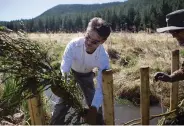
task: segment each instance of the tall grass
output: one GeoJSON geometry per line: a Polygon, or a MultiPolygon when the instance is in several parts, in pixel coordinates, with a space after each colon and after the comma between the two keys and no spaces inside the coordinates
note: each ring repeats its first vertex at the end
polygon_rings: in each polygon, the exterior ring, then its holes
{"type": "MultiPolygon", "coordinates": [[[[112,62],[112,67],[114,67],[120,71],[115,73],[114,74],[114,83],[116,86],[115,91],[117,95],[124,95],[121,97],[127,97],[125,96],[130,94],[135,96],[133,97],[137,97],[136,93],[134,92],[139,92],[140,88],[136,88],[140,86],[140,75],[139,70],[141,66],[149,66],[150,68],[150,85],[151,95],[161,101],[161,98],[163,98],[163,103],[165,106],[169,106],[170,87],[169,83],[158,82],[154,82],[153,80],[153,76],[155,72],[162,71],[167,73],[170,74],[171,68],[171,51],[175,49],[180,49],[180,48],[177,44],[177,40],[173,39],[171,35],[166,33],[164,34],[160,34],[156,33],[152,34],[142,33],[113,33],[111,37],[108,41],[107,48],[111,48],[111,50],[115,50],[119,53],[119,57],[121,57],[115,61],[117,62],[112,62]],[[122,60],[124,64],[126,63],[126,65],[125,65],[121,64],[122,60]],[[136,91],[132,89],[137,89],[136,91]],[[128,57],[128,61],[127,59],[126,57],[128,57]],[[130,89],[132,90],[134,91],[130,91],[130,89]],[[127,95],[127,91],[128,89],[128,93],[127,95]]],[[[184,96],[182,92],[180,90],[179,95],[180,93],[179,97],[180,101],[184,96]]],[[[180,89],[184,89],[182,85],[180,85],[180,89]]],[[[183,53],[182,49],[180,54],[183,54],[183,53]]],[[[181,55],[181,59],[183,59],[182,55],[181,55]]],[[[151,98],[151,100],[153,99],[155,98],[151,98]]]]}
{"type": "MultiPolygon", "coordinates": [[[[9,75],[7,76],[12,76],[4,83],[3,84],[1,87],[3,87],[3,91],[1,99],[6,99],[6,97],[11,96],[7,101],[7,102],[6,104],[10,106],[12,106],[14,107],[8,108],[7,114],[11,114],[17,112],[17,108],[20,106],[14,106],[14,104],[20,97],[19,98],[19,94],[14,94],[12,93],[18,89],[17,86],[17,82],[14,78],[13,76],[9,75]]],[[[4,77],[6,76],[5,74],[4,77]]]]}
{"type": "MultiPolygon", "coordinates": [[[[31,123],[29,111],[28,104],[28,100],[24,100],[20,103],[15,106],[13,104],[20,98],[19,94],[15,94],[12,92],[16,92],[14,91],[18,90],[17,83],[17,81],[12,77],[6,81],[3,85],[0,86],[2,90],[1,89],[2,95],[0,98],[1,99],[6,99],[6,97],[11,95],[12,96],[8,101],[8,103],[5,103],[9,106],[13,106],[9,108],[8,109],[5,114],[4,112],[3,115],[11,115],[18,112],[23,112],[24,114],[24,121],[22,123],[18,122],[21,124],[30,125],[31,123]]],[[[48,100],[46,96],[41,94],[40,93],[41,97],[42,100],[41,100],[45,117],[46,119],[46,124],[49,124],[49,121],[51,117],[51,113],[50,109],[51,111],[49,104],[47,104],[48,102],[48,100]]]]}
{"type": "MultiPolygon", "coordinates": [[[[114,79],[115,95],[120,95],[127,91],[128,89],[135,88],[138,90],[137,85],[140,86],[140,75],[139,70],[141,66],[150,66],[150,88],[152,95],[159,98],[163,97],[163,101],[165,105],[169,105],[169,83],[157,82],[156,84],[153,80],[153,76],[155,72],[162,71],[170,74],[171,68],[171,51],[175,49],[181,49],[177,44],[177,42],[171,35],[166,33],[162,34],[155,33],[151,34],[145,33],[144,32],[140,33],[131,33],[121,32],[117,33],[111,33],[110,37],[107,40],[104,44],[105,48],[109,51],[111,62],[111,66],[115,75],[113,75],[114,79]]],[[[69,41],[73,38],[85,35],[82,33],[78,33],[68,34],[64,33],[50,34],[36,34],[28,34],[28,37],[34,40],[37,40],[41,42],[48,43],[54,43],[59,45],[64,48],[69,41]]],[[[180,90],[179,95],[181,100],[184,96],[181,91],[180,90]]],[[[184,56],[182,49],[180,53],[181,55],[181,61],[184,56]]],[[[58,50],[53,50],[54,54],[60,52],[59,48],[58,50]]],[[[183,89],[181,84],[179,89],[183,89]]],[[[135,92],[130,92],[133,93],[135,92]]]]}

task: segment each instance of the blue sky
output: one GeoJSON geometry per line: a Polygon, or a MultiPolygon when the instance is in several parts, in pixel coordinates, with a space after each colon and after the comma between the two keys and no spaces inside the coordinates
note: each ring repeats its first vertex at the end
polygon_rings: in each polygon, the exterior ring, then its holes
{"type": "Polygon", "coordinates": [[[0,21],[8,21],[20,19],[28,19],[33,18],[39,15],[45,11],[59,4],[88,4],[99,3],[103,3],[119,1],[125,1],[123,0],[0,0],[0,21]]]}

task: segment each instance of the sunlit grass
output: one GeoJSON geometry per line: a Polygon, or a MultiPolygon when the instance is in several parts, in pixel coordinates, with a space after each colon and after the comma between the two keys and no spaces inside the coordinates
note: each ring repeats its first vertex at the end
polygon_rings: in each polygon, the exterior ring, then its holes
{"type": "MultiPolygon", "coordinates": [[[[155,33],[149,34],[144,32],[140,33],[132,33],[121,32],[117,33],[112,33],[105,43],[104,42],[104,47],[108,50],[115,50],[118,55],[111,59],[111,66],[113,70],[114,84],[115,94],[118,92],[123,92],[127,88],[132,87],[132,88],[136,85],[140,85],[140,75],[139,70],[141,66],[150,66],[150,89],[154,95],[160,96],[162,94],[156,90],[151,89],[155,88],[158,89],[160,88],[167,89],[164,96],[167,100],[168,96],[169,90],[169,86],[164,83],[158,87],[158,83],[153,83],[153,76],[155,72],[160,71],[166,72],[170,74],[171,62],[171,51],[175,49],[180,49],[175,39],[173,39],[171,35],[166,33],[162,34],[155,33]]],[[[54,56],[58,59],[52,63],[59,67],[62,56],[64,48],[68,42],[70,42],[73,38],[78,37],[82,37],[85,33],[71,33],[73,34],[63,33],[48,34],[40,33],[31,33],[33,34],[28,34],[28,38],[44,43],[50,44],[54,44],[56,48],[52,48],[50,52],[51,56],[54,56]]],[[[183,51],[180,51],[181,59],[183,59],[183,51]]],[[[113,55],[114,57],[114,52],[113,55]]]]}
{"type": "MultiPolygon", "coordinates": [[[[129,33],[121,32],[117,33],[112,33],[111,35],[104,44],[104,46],[109,53],[110,57],[110,61],[113,72],[114,91],[114,95],[118,103],[127,104],[131,104],[125,99],[131,100],[135,104],[139,104],[140,90],[140,66],[149,66],[150,70],[150,81],[151,101],[154,102],[161,101],[161,97],[164,105],[168,106],[169,104],[170,88],[169,83],[157,82],[153,82],[153,76],[155,72],[162,71],[170,74],[171,68],[171,51],[174,49],[180,49],[177,44],[176,40],[172,38],[172,36],[168,34],[160,34],[156,33],[152,34],[142,33],[129,33]],[[117,99],[120,97],[124,99],[124,100],[117,99]]],[[[52,57],[53,61],[51,64],[53,68],[59,70],[60,65],[63,53],[66,46],[68,42],[70,42],[73,38],[80,37],[84,36],[84,33],[74,33],[70,34],[66,33],[55,33],[53,34],[37,33],[26,34],[26,37],[39,42],[43,44],[44,47],[48,49],[48,56],[52,57]]],[[[0,86],[0,96],[3,97],[9,94],[12,90],[16,90],[16,84],[13,79],[5,85],[0,86]]],[[[22,102],[21,110],[24,111],[26,124],[30,124],[30,118],[28,110],[28,105],[26,100],[22,102]]],[[[49,121],[51,115],[50,108],[47,103],[48,103],[47,98],[46,100],[44,96],[42,100],[44,107],[43,107],[49,121]]],[[[184,98],[183,90],[184,88],[181,84],[179,90],[179,99],[184,98]]],[[[184,55],[182,49],[180,52],[181,60],[183,59],[184,55]]],[[[14,33],[12,36],[16,36],[14,33]]]]}

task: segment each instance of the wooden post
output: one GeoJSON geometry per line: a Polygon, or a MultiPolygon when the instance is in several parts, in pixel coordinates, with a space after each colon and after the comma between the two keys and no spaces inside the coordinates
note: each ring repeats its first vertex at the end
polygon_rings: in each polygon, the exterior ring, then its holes
{"type": "Polygon", "coordinates": [[[150,100],[150,96],[149,81],[149,67],[141,67],[140,70],[140,74],[141,84],[140,93],[141,91],[140,99],[141,105],[140,103],[141,111],[141,124],[144,125],[149,125],[149,110],[150,100]]]}
{"type": "Polygon", "coordinates": [[[102,73],[102,78],[103,82],[102,86],[103,92],[103,98],[104,114],[104,120],[106,125],[112,125],[116,124],[114,122],[114,105],[113,90],[113,81],[112,70],[104,70],[102,73]]]}
{"type": "Polygon", "coordinates": [[[37,85],[38,83],[35,77],[29,77],[31,78],[27,78],[27,84],[30,85],[31,85],[31,89],[33,94],[36,94],[35,97],[28,99],[28,105],[31,121],[31,125],[44,125],[45,117],[43,115],[43,111],[41,99],[41,95],[38,94],[37,89],[37,85]]]}
{"type": "MultiPolygon", "coordinates": [[[[176,108],[178,104],[178,82],[173,82],[171,86],[170,95],[170,110],[172,110],[176,109],[176,108]]],[[[172,52],[172,60],[171,69],[171,73],[172,73],[177,70],[179,69],[179,50],[175,50],[173,51],[172,52]]]]}
{"type": "Polygon", "coordinates": [[[28,99],[28,106],[31,119],[31,125],[44,125],[44,119],[45,117],[43,115],[43,110],[41,102],[41,97],[42,96],[38,95],[37,96],[30,99],[28,99]]]}

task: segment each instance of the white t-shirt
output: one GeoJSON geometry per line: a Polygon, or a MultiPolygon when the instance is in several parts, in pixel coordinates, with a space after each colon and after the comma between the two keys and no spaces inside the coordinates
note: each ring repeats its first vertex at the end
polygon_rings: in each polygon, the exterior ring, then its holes
{"type": "Polygon", "coordinates": [[[92,102],[92,106],[94,106],[98,109],[102,104],[103,100],[102,89],[102,70],[107,69],[109,69],[109,57],[103,46],[104,45],[99,45],[99,46],[95,51],[93,54],[89,54],[84,50],[86,50],[85,43],[85,38],[83,37],[81,38],[74,39],[70,42],[69,42],[65,49],[60,68],[62,73],[66,73],[70,71],[71,68],[77,72],[82,73],[87,73],[92,71],[92,69],[97,67],[98,69],[98,74],[96,80],[97,78],[97,84],[94,97],[92,102]]]}

